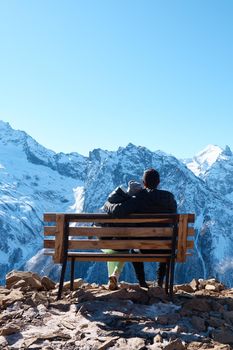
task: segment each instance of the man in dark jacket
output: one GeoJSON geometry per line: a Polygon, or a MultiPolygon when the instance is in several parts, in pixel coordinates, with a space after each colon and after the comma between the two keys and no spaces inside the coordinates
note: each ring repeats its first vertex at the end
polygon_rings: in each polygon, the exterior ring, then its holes
{"type": "MultiPolygon", "coordinates": [[[[167,191],[157,189],[160,182],[160,177],[158,172],[154,169],[149,169],[144,172],[143,177],[143,183],[145,188],[135,197],[133,197],[126,201],[121,203],[113,204],[107,201],[104,207],[107,213],[120,218],[132,213],[177,213],[177,204],[172,193],[167,191]]],[[[145,277],[143,263],[139,262],[133,263],[138,280],[139,278],[140,285],[144,285],[145,277]]],[[[157,276],[158,276],[157,282],[159,286],[162,286],[163,282],[166,272],[166,263],[160,263],[157,276]]],[[[153,250],[147,250],[141,252],[153,253],[153,250]]]]}

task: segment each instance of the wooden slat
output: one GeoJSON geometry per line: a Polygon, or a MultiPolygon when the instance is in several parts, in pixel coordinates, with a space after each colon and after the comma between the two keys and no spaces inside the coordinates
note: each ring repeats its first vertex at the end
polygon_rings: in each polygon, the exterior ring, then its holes
{"type": "Polygon", "coordinates": [[[56,235],[56,226],[44,226],[44,235],[47,236],[51,236],[56,235]]]}
{"type": "Polygon", "coordinates": [[[143,236],[150,237],[171,237],[173,230],[171,227],[166,228],[158,227],[159,228],[151,227],[116,227],[69,227],[69,236],[85,236],[108,237],[145,237],[143,236]]]}
{"type": "Polygon", "coordinates": [[[77,218],[74,217],[72,220],[70,217],[69,222],[80,222],[93,223],[100,224],[105,223],[122,224],[147,223],[152,223],[159,224],[161,223],[166,224],[170,224],[174,223],[173,219],[169,218],[143,218],[110,218],[112,217],[101,218],[97,219],[97,218],[77,218]]]}
{"type": "Polygon", "coordinates": [[[45,238],[44,243],[44,248],[51,249],[55,249],[55,240],[46,240],[45,238]]]}
{"type": "MultiPolygon", "coordinates": [[[[81,217],[78,218],[74,217],[69,217],[68,222],[74,222],[97,223],[117,223],[131,223],[129,224],[136,223],[163,223],[170,224],[174,223],[174,219],[170,218],[142,218],[130,218],[132,217],[126,218],[114,218],[107,216],[104,218],[99,218],[93,217],[89,218],[81,217]]],[[[46,219],[43,221],[48,222],[55,222],[54,216],[50,216],[45,215],[46,219]]]]}
{"type": "MultiPolygon", "coordinates": [[[[134,237],[132,236],[139,237],[147,236],[150,237],[167,237],[171,236],[172,232],[172,228],[166,227],[168,228],[154,228],[156,227],[151,228],[145,227],[123,228],[119,227],[115,233],[116,228],[112,227],[69,227],[69,235],[74,236],[84,236],[111,237],[134,237]]],[[[56,226],[44,226],[44,236],[51,236],[56,235],[56,226]]],[[[188,235],[192,237],[195,233],[194,228],[188,228],[188,235]]]]}
{"type": "Polygon", "coordinates": [[[186,248],[189,249],[193,249],[194,247],[194,241],[187,241],[186,244],[186,248]]]}
{"type": "Polygon", "coordinates": [[[188,221],[188,216],[184,214],[180,216],[178,231],[178,237],[177,256],[177,261],[184,262],[185,260],[185,256],[187,247],[188,221]]]}
{"type": "Polygon", "coordinates": [[[188,227],[188,236],[194,236],[195,234],[195,229],[192,227],[188,227]]]}
{"type": "MultiPolygon", "coordinates": [[[[125,262],[168,262],[168,258],[160,258],[162,257],[154,258],[147,258],[143,260],[143,258],[142,258],[137,257],[128,259],[120,258],[116,261],[125,262]]],[[[79,257],[79,255],[76,260],[79,261],[88,262],[92,261],[101,262],[106,262],[106,259],[104,259],[100,257],[87,257],[83,256],[79,257]]],[[[115,261],[115,259],[110,257],[108,261],[115,261]]],[[[68,257],[68,260],[71,260],[71,257],[68,257]]]]}
{"type": "MultiPolygon", "coordinates": [[[[107,249],[128,249],[133,248],[138,250],[141,245],[141,249],[171,249],[171,241],[144,241],[133,240],[129,241],[121,240],[105,240],[101,241],[91,240],[69,240],[69,249],[84,249],[88,250],[95,249],[102,249],[100,248],[107,249]],[[143,242],[143,248],[141,242],[143,242]],[[153,246],[151,243],[149,242],[153,242],[153,246]],[[115,247],[119,245],[121,247],[115,247]]],[[[51,249],[55,249],[55,240],[44,240],[44,248],[51,249]]],[[[194,241],[187,241],[187,249],[193,249],[194,245],[194,241]]]]}
{"type": "Polygon", "coordinates": [[[79,250],[86,249],[115,249],[113,250],[122,249],[133,249],[131,248],[140,249],[171,249],[171,240],[164,240],[160,241],[150,240],[81,240],[77,241],[73,240],[69,240],[69,249],[81,249],[79,250]]]}
{"type": "Polygon", "coordinates": [[[87,213],[78,213],[80,214],[74,213],[67,213],[66,215],[66,219],[71,222],[74,220],[85,220],[91,221],[93,220],[98,222],[100,220],[111,220],[111,219],[115,220],[130,219],[130,220],[137,219],[142,219],[140,220],[149,219],[167,219],[176,221],[179,220],[179,215],[181,214],[165,214],[151,213],[131,214],[122,218],[117,218],[108,214],[104,213],[101,214],[97,213],[91,213],[93,214],[87,213]]]}
{"type": "Polygon", "coordinates": [[[189,214],[191,213],[187,214],[188,216],[188,222],[190,223],[194,223],[195,221],[195,214],[189,214]]]}
{"type": "MultiPolygon", "coordinates": [[[[132,262],[136,261],[147,262],[166,262],[168,261],[170,256],[169,256],[165,254],[156,255],[152,254],[141,255],[137,254],[120,254],[108,255],[101,253],[95,253],[83,252],[79,253],[81,252],[74,253],[76,252],[70,252],[68,256],[68,260],[71,260],[72,256],[73,258],[74,256],[77,261],[91,262],[89,261],[99,261],[103,262],[110,261],[119,261],[132,262]]],[[[44,251],[44,254],[50,256],[54,254],[54,250],[49,249],[44,251]]],[[[186,256],[190,256],[193,254],[187,253],[186,256]]]]}
{"type": "MultiPolygon", "coordinates": [[[[181,214],[157,214],[153,213],[141,214],[132,214],[130,215],[126,218],[122,219],[118,219],[114,218],[107,214],[101,214],[95,213],[91,214],[81,213],[78,214],[74,213],[45,213],[44,216],[44,221],[47,222],[55,222],[56,220],[56,215],[65,215],[67,221],[72,222],[107,222],[112,222],[111,220],[124,223],[125,222],[129,222],[126,220],[130,219],[131,220],[135,219],[139,220],[134,222],[139,222],[142,220],[141,222],[145,222],[148,219],[156,219],[157,217],[158,222],[164,222],[163,220],[165,220],[165,222],[177,222],[178,221],[181,214]]],[[[193,223],[195,219],[195,215],[193,214],[185,214],[188,215],[188,222],[193,223]]]]}
{"type": "Polygon", "coordinates": [[[170,256],[170,254],[148,254],[144,255],[138,254],[111,254],[95,253],[91,253],[91,254],[87,252],[76,253],[70,252],[68,256],[68,259],[72,257],[74,257],[79,261],[89,261],[87,262],[94,261],[114,261],[131,262],[138,261],[145,262],[143,261],[156,262],[163,261],[165,262],[169,260],[170,256]]]}
{"type": "MultiPolygon", "coordinates": [[[[123,259],[125,258],[120,258],[116,261],[124,262],[167,262],[168,260],[168,258],[160,258],[162,257],[154,258],[148,258],[143,260],[142,258],[136,257],[137,258],[123,259]]],[[[82,256],[75,259],[78,261],[88,262],[93,261],[100,262],[104,262],[107,260],[100,257],[88,257],[82,256]]],[[[108,262],[109,261],[115,261],[113,258],[109,258],[108,262]]],[[[70,260],[72,259],[68,257],[68,260],[70,260]]]]}
{"type": "MultiPolygon", "coordinates": [[[[160,220],[165,219],[169,219],[174,221],[172,222],[177,222],[179,219],[180,215],[184,215],[182,214],[175,214],[155,213],[143,213],[139,214],[131,214],[123,219],[141,219],[143,220],[146,219],[151,219],[152,218],[160,220]]],[[[92,220],[96,221],[104,219],[110,219],[119,220],[115,218],[114,218],[107,214],[101,214],[95,213],[91,214],[83,213],[76,214],[78,213],[69,213],[67,214],[66,215],[66,219],[71,222],[74,220],[80,221],[78,220],[88,220],[92,221],[92,220]]],[[[194,220],[194,214],[185,214],[188,215],[188,220],[190,223],[195,221],[194,220]]]]}
{"type": "MultiPolygon", "coordinates": [[[[138,262],[136,261],[145,262],[168,262],[170,257],[170,255],[162,254],[156,256],[156,255],[149,254],[140,256],[139,254],[134,255],[132,254],[125,255],[125,256],[121,254],[121,255],[118,254],[110,256],[101,255],[97,253],[94,255],[86,253],[83,254],[69,253],[68,259],[69,261],[73,257],[79,261],[84,261],[88,262],[93,261],[101,261],[103,262],[108,261],[112,261],[133,262],[138,262]]],[[[189,255],[191,254],[187,254],[187,256],[189,255]]]]}
{"type": "Polygon", "coordinates": [[[43,218],[44,222],[56,222],[56,213],[44,213],[43,218]]]}
{"type": "Polygon", "coordinates": [[[71,222],[91,222],[95,221],[102,222],[125,222],[125,220],[134,220],[134,219],[143,221],[148,219],[152,219],[156,220],[157,219],[160,223],[160,220],[166,220],[171,223],[179,220],[179,214],[154,214],[156,213],[148,214],[131,214],[127,217],[123,218],[119,218],[113,217],[107,214],[102,214],[96,213],[90,214],[82,213],[78,214],[74,213],[44,213],[44,221],[47,222],[55,222],[56,220],[56,216],[59,215],[65,215],[66,217],[66,221],[71,222]]]}
{"type": "Polygon", "coordinates": [[[56,263],[60,263],[63,261],[64,251],[64,245],[65,225],[65,215],[61,214],[58,214],[56,219],[57,225],[57,233],[55,241],[55,247],[54,262],[56,263]]]}

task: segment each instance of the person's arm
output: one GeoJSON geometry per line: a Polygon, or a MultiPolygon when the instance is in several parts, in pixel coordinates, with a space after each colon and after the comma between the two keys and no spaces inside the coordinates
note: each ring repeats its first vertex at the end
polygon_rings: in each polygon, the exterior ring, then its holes
{"type": "Polygon", "coordinates": [[[170,192],[161,190],[157,192],[158,196],[157,198],[157,202],[160,207],[160,210],[158,211],[162,212],[164,210],[165,213],[177,213],[177,204],[174,195],[170,192]]]}
{"type": "Polygon", "coordinates": [[[130,199],[131,197],[119,187],[118,187],[111,193],[110,194],[107,200],[107,201],[113,204],[121,203],[125,201],[130,199]]]}
{"type": "Polygon", "coordinates": [[[171,192],[170,202],[170,206],[172,214],[173,213],[177,213],[177,203],[175,199],[173,194],[171,192]]]}
{"type": "Polygon", "coordinates": [[[113,204],[108,201],[104,204],[104,210],[109,214],[114,216],[115,217],[122,217],[126,216],[131,213],[138,212],[138,201],[136,197],[133,197],[123,203],[113,204]]]}

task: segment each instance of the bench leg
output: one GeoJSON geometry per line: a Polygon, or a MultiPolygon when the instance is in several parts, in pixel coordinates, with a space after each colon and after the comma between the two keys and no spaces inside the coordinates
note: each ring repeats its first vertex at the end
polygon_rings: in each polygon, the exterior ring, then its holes
{"type": "Polygon", "coordinates": [[[174,280],[174,276],[175,262],[173,258],[170,263],[170,271],[169,286],[169,298],[172,302],[173,300],[173,290],[174,280]]]}
{"type": "Polygon", "coordinates": [[[67,262],[67,259],[64,259],[62,266],[60,281],[59,286],[58,295],[57,300],[60,300],[61,298],[62,291],[63,287],[65,274],[67,262]]]}
{"type": "Polygon", "coordinates": [[[173,292],[174,276],[175,264],[176,252],[176,242],[178,234],[178,227],[176,223],[173,228],[172,243],[171,257],[169,265],[169,298],[172,302],[173,300],[173,292]]]}
{"type": "Polygon", "coordinates": [[[170,262],[166,264],[166,269],[165,284],[165,291],[168,296],[169,285],[169,281],[170,273],[169,274],[170,270],[170,262]]]}
{"type": "Polygon", "coordinates": [[[75,263],[75,259],[76,258],[72,257],[71,262],[71,269],[70,284],[70,291],[73,291],[74,287],[74,271],[75,263]]]}

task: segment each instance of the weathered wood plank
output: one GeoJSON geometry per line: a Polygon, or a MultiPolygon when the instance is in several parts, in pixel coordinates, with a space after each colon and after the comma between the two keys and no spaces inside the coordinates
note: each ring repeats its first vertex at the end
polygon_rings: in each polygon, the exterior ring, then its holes
{"type": "Polygon", "coordinates": [[[113,250],[120,249],[133,249],[131,248],[140,249],[171,249],[171,240],[164,240],[160,241],[154,240],[113,240],[108,240],[70,240],[68,245],[69,249],[81,249],[79,250],[86,249],[115,249],[113,250]]]}
{"type": "Polygon", "coordinates": [[[186,253],[187,247],[187,243],[188,225],[188,215],[184,215],[186,214],[180,216],[178,231],[178,235],[177,254],[177,261],[184,262],[186,257],[185,255],[186,253]]]}
{"type": "Polygon", "coordinates": [[[193,249],[194,247],[194,241],[192,240],[187,240],[186,245],[186,249],[188,250],[189,249],[193,249]]]}
{"type": "MultiPolygon", "coordinates": [[[[100,248],[107,249],[128,249],[132,248],[136,249],[140,249],[139,246],[142,249],[171,249],[171,241],[165,242],[167,241],[142,241],[143,243],[143,247],[138,240],[129,241],[128,240],[126,245],[125,243],[125,239],[124,241],[116,240],[118,241],[107,240],[101,241],[87,240],[89,241],[83,240],[73,240],[69,241],[69,249],[84,249],[88,250],[93,249],[102,249],[100,248]],[[153,242],[153,244],[149,243],[146,242],[153,242]],[[121,242],[123,243],[118,243],[121,242]]],[[[44,248],[51,249],[55,249],[55,240],[44,240],[44,248]]],[[[194,241],[188,241],[187,244],[187,249],[193,249],[194,245],[194,241]]]]}
{"type": "MultiPolygon", "coordinates": [[[[116,257],[108,257],[108,259],[107,261],[117,261],[115,260],[122,262],[163,262],[168,262],[169,258],[170,257],[154,257],[148,258],[132,257],[128,258],[116,257]]],[[[87,262],[94,261],[102,262],[106,262],[106,259],[107,258],[103,258],[96,256],[92,257],[88,256],[87,257],[83,256],[78,256],[76,260],[79,261],[87,262]]],[[[68,260],[71,260],[71,257],[68,257],[68,260]]]]}
{"type": "MultiPolygon", "coordinates": [[[[86,262],[95,261],[100,261],[104,262],[109,261],[120,261],[131,262],[138,261],[145,262],[143,261],[152,262],[156,261],[159,262],[165,262],[169,261],[169,259],[170,255],[166,254],[161,254],[157,255],[153,254],[142,254],[144,255],[138,254],[119,254],[109,255],[101,253],[95,252],[97,253],[83,252],[69,252],[68,259],[69,260],[71,260],[71,258],[75,257],[75,260],[80,261],[88,261],[86,262]]],[[[44,254],[46,255],[50,255],[50,256],[54,254],[54,250],[48,249],[50,250],[45,250],[44,254]]],[[[186,256],[190,256],[193,254],[187,253],[186,256]]]]}
{"type": "MultiPolygon", "coordinates": [[[[91,214],[81,213],[78,214],[74,213],[44,213],[44,222],[56,222],[56,215],[65,215],[67,222],[123,222],[121,223],[127,222],[128,219],[132,220],[135,219],[136,221],[134,222],[154,222],[165,222],[170,223],[179,221],[179,216],[183,214],[157,214],[153,213],[141,214],[131,214],[126,218],[118,219],[114,218],[107,214],[101,214],[95,213],[91,214]],[[147,219],[153,220],[151,221],[147,221],[147,219]]],[[[188,214],[188,222],[193,223],[195,219],[195,214],[188,214]]]]}
{"type": "Polygon", "coordinates": [[[171,237],[172,235],[173,229],[169,227],[167,228],[157,227],[159,228],[151,227],[116,227],[69,227],[69,236],[81,236],[112,237],[171,237]]]}
{"type": "Polygon", "coordinates": [[[55,240],[49,240],[45,239],[44,242],[44,248],[49,249],[55,249],[55,240]]]}
{"type": "MultiPolygon", "coordinates": [[[[156,227],[151,228],[145,227],[124,228],[118,227],[116,233],[116,228],[112,227],[88,227],[83,226],[81,227],[69,227],[69,236],[87,236],[92,237],[90,236],[103,237],[121,237],[119,236],[126,237],[142,237],[146,236],[151,237],[167,237],[171,236],[172,232],[172,228],[154,228],[156,227]]],[[[56,235],[56,226],[44,226],[44,236],[51,236],[56,235]]],[[[195,233],[194,228],[188,228],[188,235],[192,237],[195,233]]]]}
{"type": "Polygon", "coordinates": [[[64,247],[65,229],[65,215],[63,214],[58,214],[56,219],[57,225],[56,230],[57,232],[55,240],[55,247],[54,262],[56,263],[60,263],[63,261],[64,251],[64,247]]]}
{"type": "Polygon", "coordinates": [[[82,223],[83,222],[90,223],[103,224],[101,223],[126,224],[150,223],[159,224],[170,224],[174,223],[174,220],[170,218],[114,218],[108,217],[106,218],[75,218],[71,218],[67,221],[72,222],[78,222],[82,223]]]}
{"type": "MultiPolygon", "coordinates": [[[[78,259],[78,257],[82,257],[82,256],[91,258],[92,257],[99,257],[104,261],[110,261],[109,259],[113,259],[112,261],[114,261],[120,257],[128,261],[131,261],[131,259],[139,258],[141,259],[145,258],[149,258],[151,259],[160,256],[166,257],[171,255],[167,253],[153,254],[139,254],[141,253],[134,254],[122,252],[122,253],[107,254],[102,252],[89,252],[84,251],[80,252],[81,251],[75,252],[73,251],[68,253],[68,257],[74,257],[78,259]]],[[[54,255],[54,249],[52,249],[51,250],[52,244],[50,248],[49,246],[50,245],[49,243],[47,249],[44,250],[44,254],[47,255],[54,255]]],[[[53,247],[54,248],[54,244],[53,247]]]]}
{"type": "MultiPolygon", "coordinates": [[[[156,219],[160,220],[165,219],[170,219],[174,221],[172,222],[176,222],[179,220],[179,216],[184,214],[175,214],[151,213],[135,214],[131,214],[127,217],[120,219],[111,217],[111,216],[107,214],[101,214],[95,213],[91,214],[83,213],[76,214],[78,213],[67,213],[66,216],[67,220],[71,222],[74,220],[92,220],[97,221],[100,219],[107,220],[105,219],[121,220],[128,219],[132,220],[135,219],[156,219]]],[[[194,214],[185,214],[188,215],[188,220],[190,223],[194,222],[195,217],[194,214]]]]}
{"type": "Polygon", "coordinates": [[[44,213],[43,218],[44,222],[56,222],[56,215],[58,214],[54,213],[44,213]]]}
{"type": "Polygon", "coordinates": [[[188,227],[188,236],[194,236],[195,234],[195,229],[192,227],[188,227]]]}
{"type": "MultiPolygon", "coordinates": [[[[166,254],[145,254],[142,255],[138,254],[119,254],[109,255],[97,253],[90,254],[86,253],[78,253],[78,254],[70,252],[68,258],[69,261],[74,255],[76,260],[77,258],[77,261],[88,261],[86,262],[95,261],[113,261],[132,262],[136,261],[147,262],[168,262],[170,258],[170,255],[166,254]]],[[[188,257],[192,254],[187,254],[188,257]]]]}
{"type": "Polygon", "coordinates": [[[44,235],[47,236],[52,236],[56,235],[57,228],[55,227],[57,226],[44,226],[44,235]]]}

